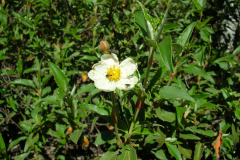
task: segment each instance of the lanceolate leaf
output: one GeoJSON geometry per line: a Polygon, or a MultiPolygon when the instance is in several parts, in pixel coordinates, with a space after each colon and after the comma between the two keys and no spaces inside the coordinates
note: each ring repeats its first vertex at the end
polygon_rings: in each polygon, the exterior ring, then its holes
{"type": "Polygon", "coordinates": [[[236,131],[235,126],[232,122],[232,128],[231,126],[232,130],[232,136],[233,144],[236,145],[239,141],[239,133],[236,131]]]}
{"type": "Polygon", "coordinates": [[[105,152],[101,157],[100,160],[116,160],[116,159],[118,152],[117,152],[107,151],[109,152],[105,152]]]}
{"type": "Polygon", "coordinates": [[[14,160],[24,160],[30,153],[29,151],[28,153],[24,153],[20,155],[14,157],[14,160]]]}
{"type": "Polygon", "coordinates": [[[78,129],[77,130],[73,130],[75,131],[71,133],[70,136],[71,140],[75,143],[77,144],[78,141],[80,136],[81,136],[81,135],[83,131],[84,130],[78,129]]]}
{"type": "Polygon", "coordinates": [[[24,148],[24,152],[26,152],[29,148],[31,146],[38,141],[39,137],[38,133],[34,138],[32,138],[34,133],[30,134],[30,135],[27,140],[24,148]]]}
{"type": "Polygon", "coordinates": [[[131,146],[129,150],[125,149],[123,149],[121,150],[122,154],[118,156],[117,160],[137,160],[136,150],[132,147],[131,146]]]}
{"type": "Polygon", "coordinates": [[[3,139],[1,132],[0,133],[0,148],[1,150],[5,150],[6,149],[4,140],[3,139]]]}
{"type": "Polygon", "coordinates": [[[177,145],[169,144],[171,143],[166,143],[166,145],[170,154],[176,158],[178,160],[182,160],[181,155],[179,151],[176,146],[177,145]]]}
{"type": "Polygon", "coordinates": [[[17,139],[11,142],[8,148],[8,150],[12,148],[12,147],[16,145],[21,141],[27,139],[29,137],[23,136],[25,137],[20,137],[17,139]]]}
{"type": "Polygon", "coordinates": [[[81,108],[88,109],[98,113],[98,114],[103,115],[108,115],[108,110],[104,109],[106,108],[95,106],[97,105],[89,104],[83,104],[79,105],[80,107],[81,108]]]}
{"type": "Polygon", "coordinates": [[[138,1],[137,1],[141,7],[144,15],[146,27],[149,40],[150,39],[154,39],[154,24],[153,20],[154,21],[151,16],[147,13],[147,11],[143,5],[138,1]]]}
{"type": "Polygon", "coordinates": [[[69,84],[68,81],[67,77],[63,74],[63,72],[57,67],[59,66],[57,66],[51,62],[48,63],[52,71],[56,82],[59,87],[60,87],[65,91],[69,90],[68,89],[69,84]]]}
{"type": "Polygon", "coordinates": [[[172,57],[172,48],[171,37],[167,36],[168,37],[164,37],[164,39],[158,44],[158,48],[160,52],[160,54],[162,58],[165,65],[172,74],[173,72],[172,57]]]}
{"type": "Polygon", "coordinates": [[[160,38],[160,36],[162,32],[163,28],[167,18],[169,8],[171,7],[169,5],[166,11],[165,10],[164,16],[161,23],[156,31],[155,35],[155,39],[157,43],[158,42],[160,38]]]}
{"type": "Polygon", "coordinates": [[[11,82],[10,84],[24,85],[27,86],[31,87],[35,89],[36,89],[35,84],[34,85],[33,81],[26,79],[18,79],[16,80],[11,82]]]}
{"type": "Polygon", "coordinates": [[[194,22],[190,24],[181,34],[177,41],[177,43],[183,46],[184,47],[186,47],[188,45],[190,37],[191,37],[193,30],[196,24],[196,22],[194,22]]]}
{"type": "Polygon", "coordinates": [[[138,26],[142,32],[145,38],[146,37],[149,36],[147,34],[146,23],[144,17],[143,19],[144,15],[142,11],[139,11],[134,13],[135,22],[138,26]]]}
{"type": "Polygon", "coordinates": [[[189,66],[189,67],[184,69],[184,71],[190,74],[194,74],[202,76],[203,78],[213,83],[214,85],[215,83],[214,79],[203,70],[200,69],[194,66],[189,66]]]}
{"type": "Polygon", "coordinates": [[[179,87],[167,86],[162,87],[159,91],[159,95],[162,95],[160,96],[166,99],[175,99],[179,98],[187,100],[194,102],[196,101],[190,96],[188,94],[186,91],[179,87]]]}
{"type": "Polygon", "coordinates": [[[203,143],[199,142],[198,142],[195,147],[194,156],[194,160],[201,160],[202,154],[204,148],[203,143]]]}

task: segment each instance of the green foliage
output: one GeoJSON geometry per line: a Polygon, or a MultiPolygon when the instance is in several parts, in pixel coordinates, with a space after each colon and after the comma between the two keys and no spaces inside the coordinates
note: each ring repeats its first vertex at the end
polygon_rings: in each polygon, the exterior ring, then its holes
{"type": "MultiPolygon", "coordinates": [[[[127,0],[123,1],[109,0],[61,0],[57,1],[47,0],[14,0],[8,1],[2,0],[0,10],[0,86],[0,154],[0,159],[70,159],[77,157],[81,159],[119,160],[156,159],[192,159],[196,160],[205,159],[217,159],[214,147],[217,138],[222,131],[222,144],[220,148],[220,159],[236,159],[240,150],[239,136],[240,114],[240,75],[239,71],[240,63],[238,62],[240,49],[239,42],[235,42],[232,50],[228,53],[220,51],[213,41],[221,31],[217,26],[218,22],[211,12],[221,15],[217,1],[195,0],[189,1],[155,0],[139,1],[127,0]],[[115,53],[120,62],[130,57],[138,66],[138,70],[134,74],[138,79],[138,83],[129,91],[117,89],[110,94],[97,88],[88,73],[102,59],[101,55],[115,53]],[[99,43],[103,40],[109,43],[110,49],[103,53],[99,48],[99,43]]],[[[109,75],[97,75],[106,79],[109,75]]],[[[132,86],[127,81],[125,86],[132,86]]],[[[110,86],[103,83],[106,88],[110,86]]]]}

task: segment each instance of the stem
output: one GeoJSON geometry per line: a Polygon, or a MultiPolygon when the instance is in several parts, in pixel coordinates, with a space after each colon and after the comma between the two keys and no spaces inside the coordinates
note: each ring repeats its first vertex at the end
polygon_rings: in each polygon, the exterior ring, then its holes
{"type": "Polygon", "coordinates": [[[168,87],[170,85],[173,78],[174,78],[175,74],[171,73],[170,78],[167,84],[168,87]]]}
{"type": "Polygon", "coordinates": [[[121,146],[122,142],[122,140],[121,140],[119,135],[118,130],[117,124],[115,124],[115,131],[117,139],[117,145],[120,146],[121,146]]]}
{"type": "MultiPolygon", "coordinates": [[[[139,112],[143,104],[145,97],[144,99],[143,93],[138,92],[140,93],[138,93],[138,98],[135,111],[134,114],[134,116],[131,123],[129,130],[129,134],[132,134],[132,131],[137,118],[139,112]]],[[[153,47],[151,47],[149,51],[149,58],[147,68],[146,75],[144,80],[143,87],[145,89],[147,81],[149,74],[150,68],[152,64],[153,56],[155,48],[153,47]]],[[[126,143],[130,143],[131,136],[124,142],[126,143]]]]}
{"type": "Polygon", "coordinates": [[[115,130],[115,132],[117,139],[117,145],[120,146],[121,146],[122,142],[119,135],[118,130],[117,123],[118,125],[118,120],[116,111],[115,98],[114,91],[111,92],[112,104],[113,104],[112,107],[112,112],[111,116],[115,124],[115,128],[114,126],[115,130]]]}
{"type": "Polygon", "coordinates": [[[134,111],[134,116],[130,126],[129,133],[130,134],[131,134],[136,120],[137,118],[138,112],[139,114],[140,109],[136,108],[135,113],[134,111]]]}
{"type": "Polygon", "coordinates": [[[24,131],[18,124],[7,115],[7,112],[6,114],[3,110],[2,112],[6,117],[8,119],[14,124],[27,136],[29,136],[29,134],[24,131]]]}
{"type": "Polygon", "coordinates": [[[144,88],[146,87],[146,83],[149,75],[150,68],[152,63],[153,57],[153,55],[155,48],[151,47],[149,51],[150,56],[148,62],[148,64],[146,74],[143,85],[143,89],[144,88]]]}

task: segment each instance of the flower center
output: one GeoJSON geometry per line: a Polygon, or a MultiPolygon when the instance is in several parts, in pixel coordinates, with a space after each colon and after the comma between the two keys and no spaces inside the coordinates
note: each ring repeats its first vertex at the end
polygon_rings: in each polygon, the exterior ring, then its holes
{"type": "Polygon", "coordinates": [[[121,72],[119,67],[117,68],[116,69],[115,65],[112,67],[108,68],[106,77],[111,81],[117,81],[121,78],[120,77],[121,72]]]}

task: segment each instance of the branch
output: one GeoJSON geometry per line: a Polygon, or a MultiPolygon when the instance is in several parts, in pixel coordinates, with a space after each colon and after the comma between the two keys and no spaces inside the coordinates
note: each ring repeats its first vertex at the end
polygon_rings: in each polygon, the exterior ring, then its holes
{"type": "Polygon", "coordinates": [[[80,32],[77,33],[80,34],[84,32],[88,31],[95,27],[101,20],[105,15],[104,13],[103,15],[99,16],[95,23],[93,24],[95,25],[93,25],[87,29],[84,29],[80,32]]]}

